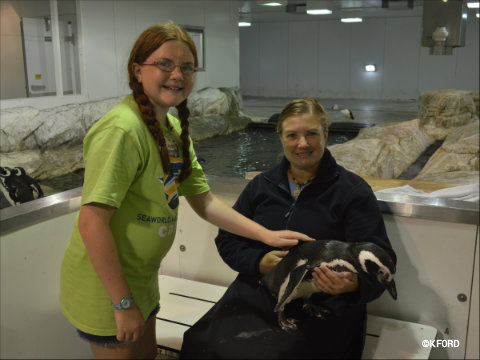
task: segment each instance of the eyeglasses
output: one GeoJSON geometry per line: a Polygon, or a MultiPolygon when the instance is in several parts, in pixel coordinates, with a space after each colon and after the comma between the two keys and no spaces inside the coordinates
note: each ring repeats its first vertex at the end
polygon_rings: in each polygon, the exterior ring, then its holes
{"type": "Polygon", "coordinates": [[[142,65],[153,65],[155,66],[162,71],[169,72],[173,72],[176,67],[178,66],[180,70],[183,75],[190,76],[194,74],[194,73],[198,71],[198,68],[191,64],[186,64],[178,65],[176,64],[172,61],[168,59],[158,59],[160,60],[143,62],[142,65]]]}

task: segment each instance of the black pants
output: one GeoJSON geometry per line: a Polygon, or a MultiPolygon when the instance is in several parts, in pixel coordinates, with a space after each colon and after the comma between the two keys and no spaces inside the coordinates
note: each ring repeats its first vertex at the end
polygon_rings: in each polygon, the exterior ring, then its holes
{"type": "Polygon", "coordinates": [[[298,329],[286,331],[279,327],[276,314],[273,310],[276,301],[265,289],[254,280],[244,279],[239,275],[216,305],[185,333],[181,353],[181,359],[289,359],[312,358],[318,359],[327,358],[360,358],[363,351],[365,315],[364,306],[346,310],[340,317],[335,316],[325,320],[309,317],[301,310],[302,300],[292,303],[290,312],[295,314],[295,318],[299,318],[298,329]]]}

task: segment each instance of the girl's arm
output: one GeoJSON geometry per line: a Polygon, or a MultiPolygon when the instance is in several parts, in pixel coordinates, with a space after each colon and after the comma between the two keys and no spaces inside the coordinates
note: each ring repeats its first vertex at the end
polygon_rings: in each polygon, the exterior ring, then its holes
{"type": "MultiPolygon", "coordinates": [[[[79,230],[85,245],[88,254],[92,264],[108,294],[113,304],[119,304],[121,299],[132,295],[122,271],[113,235],[108,224],[116,208],[107,205],[96,203],[89,203],[81,207],[78,224],[79,230]]],[[[131,307],[125,310],[114,310],[117,327],[117,339],[121,341],[133,342],[143,334],[145,322],[136,302],[134,301],[131,307]]]]}
{"type": "Polygon", "coordinates": [[[198,215],[207,221],[227,231],[250,239],[259,240],[264,243],[274,247],[285,248],[291,247],[299,243],[297,241],[312,241],[315,240],[301,233],[288,230],[274,231],[269,230],[248,218],[242,215],[226,204],[217,198],[209,191],[198,195],[188,196],[186,198],[190,205],[198,215]]]}

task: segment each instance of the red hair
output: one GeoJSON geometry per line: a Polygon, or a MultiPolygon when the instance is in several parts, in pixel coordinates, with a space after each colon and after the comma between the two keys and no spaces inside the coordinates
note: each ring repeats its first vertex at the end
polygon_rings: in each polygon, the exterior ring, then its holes
{"type": "MultiPolygon", "coordinates": [[[[139,107],[144,121],[153,136],[160,145],[160,152],[164,173],[168,173],[170,163],[168,150],[163,132],[157,120],[156,122],[154,107],[144,92],[142,84],[139,83],[135,75],[134,64],[141,64],[155,51],[166,42],[173,40],[180,41],[186,44],[192,53],[195,67],[198,67],[198,58],[195,45],[188,33],[178,26],[172,23],[165,23],[152,26],[148,28],[139,36],[132,49],[129,58],[128,63],[129,85],[133,93],[134,98],[139,107]]],[[[189,130],[189,119],[190,112],[187,106],[187,98],[183,102],[176,106],[182,130],[181,134],[183,165],[178,179],[180,182],[187,178],[191,173],[192,167],[189,150],[190,145],[189,130]]]]}

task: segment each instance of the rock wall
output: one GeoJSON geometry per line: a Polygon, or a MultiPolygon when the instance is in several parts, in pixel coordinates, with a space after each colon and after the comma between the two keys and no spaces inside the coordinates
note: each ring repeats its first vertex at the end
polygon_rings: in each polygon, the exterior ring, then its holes
{"type": "Polygon", "coordinates": [[[393,158],[391,150],[381,139],[360,139],[356,138],[341,144],[336,144],[328,147],[336,161],[345,168],[359,175],[365,175],[383,178],[394,178],[394,169],[393,158]]]}
{"type": "Polygon", "coordinates": [[[65,105],[48,109],[40,110],[29,107],[1,110],[0,149],[0,154],[30,150],[41,150],[57,148],[64,145],[73,146],[81,143],[88,129],[102,116],[107,112],[116,104],[121,101],[122,97],[118,97],[95,102],[65,105]]]}
{"type": "MultiPolygon", "coordinates": [[[[203,140],[218,135],[226,135],[246,128],[251,119],[241,110],[243,109],[241,91],[237,88],[205,88],[190,95],[188,101],[190,112],[190,130],[193,141],[203,140]]],[[[173,108],[171,113],[176,114],[173,108]]]]}
{"type": "MultiPolygon", "coordinates": [[[[42,110],[26,107],[4,110],[0,113],[1,120],[0,139],[0,165],[9,167],[22,166],[29,175],[39,181],[71,173],[83,168],[82,142],[85,135],[92,125],[115,105],[122,100],[123,96],[99,101],[68,105],[42,110]]],[[[207,88],[191,94],[189,100],[191,131],[192,140],[199,140],[218,135],[227,134],[245,128],[251,119],[242,112],[242,103],[240,90],[236,88],[223,88],[219,89],[207,88]]],[[[177,112],[173,108],[172,113],[177,112]]]]}
{"type": "Polygon", "coordinates": [[[477,120],[469,124],[458,128],[451,132],[447,137],[440,148],[434,153],[414,180],[434,182],[456,185],[474,184],[479,182],[479,154],[480,146],[479,121],[477,120]]]}
{"type": "Polygon", "coordinates": [[[436,140],[443,140],[449,134],[458,127],[468,124],[478,119],[478,92],[445,89],[443,90],[434,90],[422,92],[419,97],[418,106],[418,116],[427,130],[428,134],[436,140]]]}
{"type": "Polygon", "coordinates": [[[328,147],[333,155],[340,164],[350,170],[360,175],[380,177],[383,178],[396,178],[406,170],[426,149],[429,145],[433,143],[432,139],[421,124],[419,119],[361,129],[357,137],[349,141],[342,144],[338,144],[328,147]]]}

